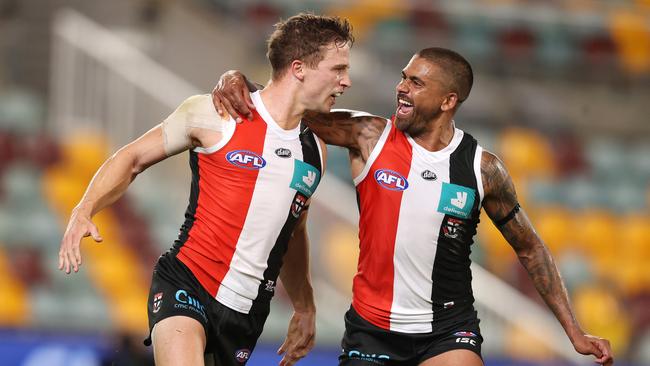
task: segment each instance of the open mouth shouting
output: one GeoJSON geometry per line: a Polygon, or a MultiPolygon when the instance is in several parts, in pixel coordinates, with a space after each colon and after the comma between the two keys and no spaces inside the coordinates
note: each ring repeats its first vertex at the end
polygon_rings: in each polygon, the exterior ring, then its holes
{"type": "Polygon", "coordinates": [[[412,114],[414,107],[413,103],[407,98],[402,95],[398,95],[397,102],[397,106],[396,115],[401,118],[405,118],[410,116],[412,114]]]}
{"type": "Polygon", "coordinates": [[[344,92],[335,92],[330,95],[331,100],[330,98],[331,105],[334,105],[336,101],[336,98],[340,97],[343,93],[344,92]]]}

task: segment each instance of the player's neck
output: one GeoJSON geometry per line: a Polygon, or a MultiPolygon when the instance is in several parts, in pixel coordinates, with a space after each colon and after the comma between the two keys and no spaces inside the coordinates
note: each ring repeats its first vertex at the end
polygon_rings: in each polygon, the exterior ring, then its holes
{"type": "Polygon", "coordinates": [[[264,89],[260,93],[261,98],[270,115],[281,128],[288,130],[292,130],[298,126],[303,115],[306,110],[296,103],[297,89],[292,85],[282,81],[270,81],[264,89]]]}
{"type": "Polygon", "coordinates": [[[431,122],[432,127],[421,134],[417,136],[411,136],[417,144],[429,151],[433,152],[442,150],[450,144],[455,134],[455,125],[453,120],[450,118],[441,118],[431,122]]]}

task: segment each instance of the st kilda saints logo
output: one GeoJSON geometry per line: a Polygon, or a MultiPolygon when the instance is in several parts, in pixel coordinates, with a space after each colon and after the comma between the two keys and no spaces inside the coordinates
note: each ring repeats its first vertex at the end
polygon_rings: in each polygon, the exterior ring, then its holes
{"type": "Polygon", "coordinates": [[[158,292],[160,293],[156,293],[153,298],[153,313],[157,313],[160,310],[162,301],[163,293],[164,292],[158,292]]]}
{"type": "Polygon", "coordinates": [[[300,194],[297,194],[291,206],[291,213],[293,217],[297,218],[301,215],[300,214],[305,206],[307,201],[307,199],[304,195],[300,194]]]}
{"type": "Polygon", "coordinates": [[[445,237],[452,239],[456,239],[462,232],[464,230],[462,226],[463,220],[451,217],[447,217],[446,221],[443,225],[442,230],[445,237]]]}

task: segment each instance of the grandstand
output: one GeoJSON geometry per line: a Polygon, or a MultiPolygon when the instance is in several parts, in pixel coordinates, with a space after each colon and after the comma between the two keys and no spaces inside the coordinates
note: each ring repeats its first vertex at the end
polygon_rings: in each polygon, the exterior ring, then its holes
{"type": "MultiPolygon", "coordinates": [[[[132,361],[148,365],[151,355],[139,342],[146,334],[146,299],[153,262],[176,238],[187,201],[189,172],[186,155],[177,156],[140,175],[125,198],[95,217],[105,242],[83,244],[84,267],[72,277],[56,271],[58,246],[68,217],[98,165],[118,147],[158,123],[188,95],[208,92],[224,70],[238,67],[260,83],[268,78],[262,36],[277,19],[305,10],[344,16],[352,21],[357,39],[352,56],[353,87],[341,100],[341,106],[390,116],[394,109],[394,89],[400,70],[416,49],[436,44],[466,54],[476,71],[474,91],[458,114],[457,126],[473,134],[485,148],[501,156],[513,177],[523,206],[558,262],[579,320],[587,331],[610,339],[619,365],[650,365],[650,245],[650,3],[644,0],[543,2],[531,0],[351,1],[122,0],[109,2],[58,0],[52,2],[0,0],[0,294],[0,356],[3,365],[87,365],[132,361]]],[[[483,332],[486,365],[582,365],[592,360],[575,355],[568,340],[544,306],[514,254],[487,217],[482,217],[473,255],[474,288],[483,332]]],[[[357,257],[356,206],[344,150],[330,148],[328,174],[314,202],[311,225],[312,267],[319,311],[317,349],[299,365],[334,365],[357,257]]],[[[291,309],[287,296],[279,290],[260,344],[248,365],[270,365],[280,360],[273,352],[282,343],[291,309]]]]}

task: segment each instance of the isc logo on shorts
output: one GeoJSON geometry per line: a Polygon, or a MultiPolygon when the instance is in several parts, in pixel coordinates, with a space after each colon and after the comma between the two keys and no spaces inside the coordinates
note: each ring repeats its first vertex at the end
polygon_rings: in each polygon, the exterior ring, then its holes
{"type": "Polygon", "coordinates": [[[389,190],[398,191],[402,191],[408,188],[408,182],[404,176],[397,172],[391,170],[385,169],[378,169],[374,175],[375,179],[381,187],[389,190]]]}
{"type": "Polygon", "coordinates": [[[478,336],[474,333],[469,331],[461,331],[454,333],[455,334],[453,335],[459,338],[456,338],[455,343],[462,343],[469,344],[476,347],[477,343],[475,339],[472,339],[478,336]]]}
{"type": "Polygon", "coordinates": [[[255,170],[263,168],[267,164],[263,157],[253,152],[246,150],[236,150],[227,153],[226,158],[228,162],[236,166],[246,169],[255,170]]]}
{"type": "Polygon", "coordinates": [[[476,340],[466,337],[459,337],[458,339],[457,337],[455,343],[462,343],[469,344],[473,346],[476,346],[477,344],[476,340]]]}
{"type": "Polygon", "coordinates": [[[240,363],[246,363],[249,358],[251,354],[251,351],[248,349],[240,349],[235,352],[235,359],[240,363]]]}

